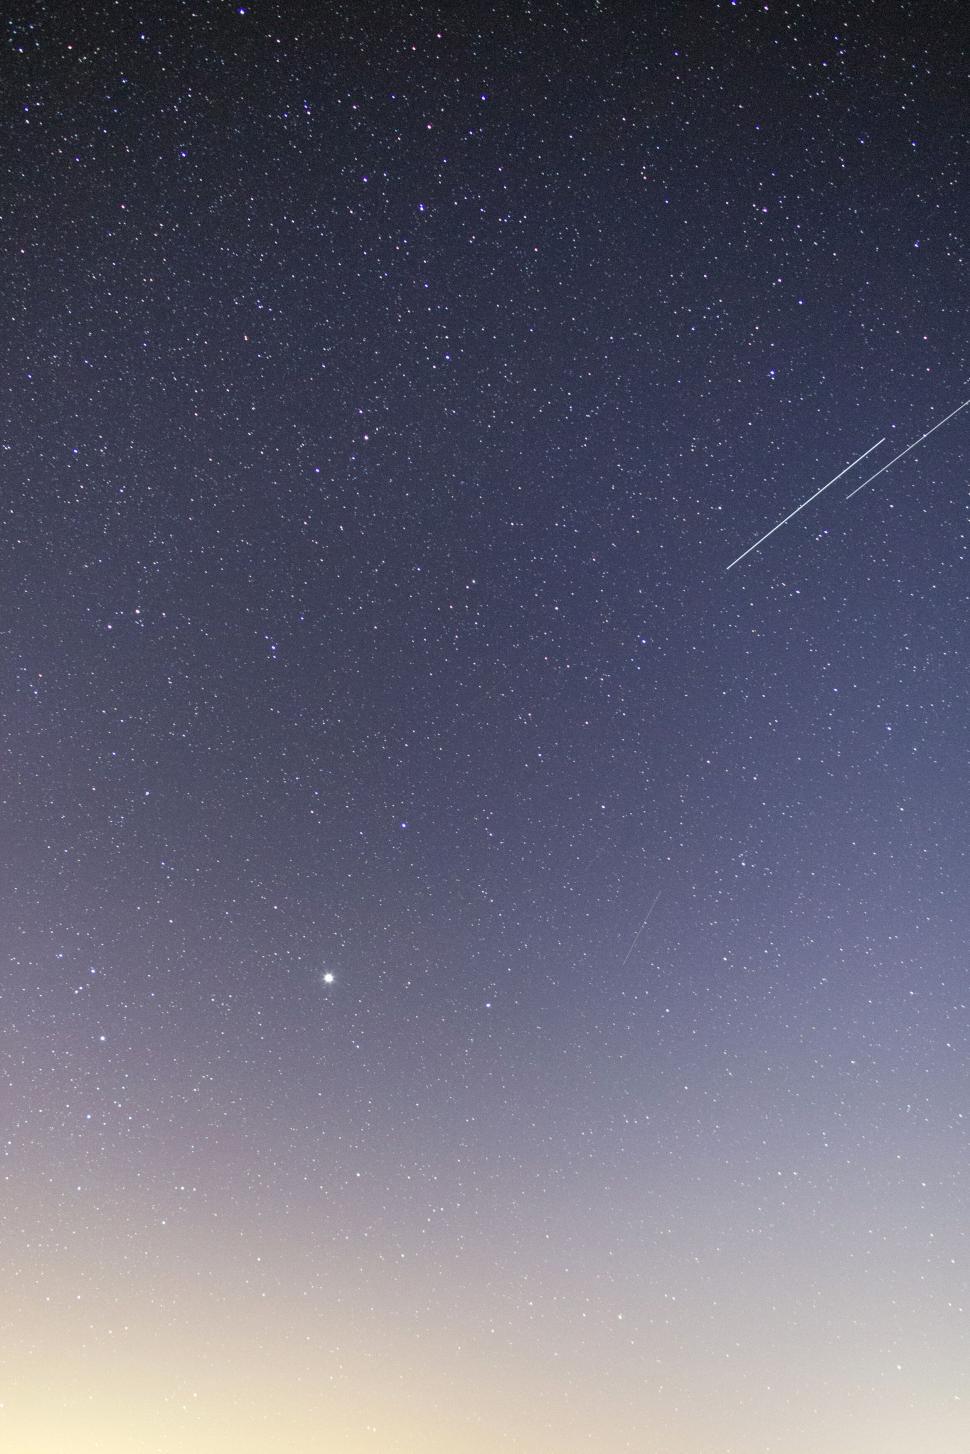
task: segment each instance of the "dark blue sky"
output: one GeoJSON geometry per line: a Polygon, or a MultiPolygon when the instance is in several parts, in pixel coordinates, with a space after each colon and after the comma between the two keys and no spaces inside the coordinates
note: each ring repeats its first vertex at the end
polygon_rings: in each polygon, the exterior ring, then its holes
{"type": "Polygon", "coordinates": [[[7,1073],[4,1322],[15,1373],[0,1425],[10,1449],[207,1454],[278,1449],[833,1454],[966,1449],[968,773],[968,409],[849,500],[850,490],[966,400],[966,82],[958,4],[407,7],[169,4],[21,8],[5,28],[0,587],[0,966],[7,1073]],[[886,443],[729,572],[739,553],[882,436],[886,443]]]}

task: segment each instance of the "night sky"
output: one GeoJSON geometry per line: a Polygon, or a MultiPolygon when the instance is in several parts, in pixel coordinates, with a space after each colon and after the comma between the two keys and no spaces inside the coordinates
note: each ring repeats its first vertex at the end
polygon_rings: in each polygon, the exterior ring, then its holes
{"type": "Polygon", "coordinates": [[[27,1454],[961,1454],[970,1446],[970,410],[966,337],[968,172],[965,8],[960,3],[291,5],[158,3],[14,6],[3,25],[0,505],[0,1448],[27,1454]],[[730,570],[739,554],[880,439],[884,442],[730,570]],[[850,500],[851,489],[934,430],[850,500]]]}

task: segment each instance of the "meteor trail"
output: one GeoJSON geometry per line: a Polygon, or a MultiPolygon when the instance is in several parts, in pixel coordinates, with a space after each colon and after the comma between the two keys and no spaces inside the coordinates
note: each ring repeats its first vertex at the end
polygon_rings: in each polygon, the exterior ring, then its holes
{"type": "Polygon", "coordinates": [[[970,404],[970,398],[961,404],[943,419],[917,439],[880,469],[864,481],[846,496],[846,500],[850,499],[857,493],[921,443],[950,419],[960,412],[970,404]]]}
{"type": "Polygon", "coordinates": [[[727,566],[725,570],[730,570],[765,541],[824,491],[840,479],[885,441],[884,437],[845,467],[842,471],[821,487],[743,552],[727,566]]]}
{"type": "Polygon", "coordinates": [[[632,942],[622,963],[621,968],[625,966],[632,954],[640,937],[647,925],[659,899],[661,890],[658,890],[643,922],[637,932],[632,942]]]}

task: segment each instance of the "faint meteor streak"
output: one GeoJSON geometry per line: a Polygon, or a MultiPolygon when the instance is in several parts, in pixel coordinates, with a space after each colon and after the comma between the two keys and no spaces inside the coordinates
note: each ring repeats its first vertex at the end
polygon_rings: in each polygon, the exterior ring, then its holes
{"type": "Polygon", "coordinates": [[[637,932],[632,942],[622,963],[621,968],[625,967],[634,950],[639,939],[647,925],[659,899],[661,891],[658,890],[643,922],[637,932]]]}
{"type": "Polygon", "coordinates": [[[880,469],[864,481],[846,496],[846,500],[850,499],[857,493],[921,443],[950,419],[960,412],[970,404],[970,397],[917,439],[880,469]]]}
{"type": "Polygon", "coordinates": [[[802,510],[828,488],[839,480],[885,441],[883,437],[846,467],[838,474],[816,491],[743,552],[727,566],[725,570],[730,570],[802,510]]]}

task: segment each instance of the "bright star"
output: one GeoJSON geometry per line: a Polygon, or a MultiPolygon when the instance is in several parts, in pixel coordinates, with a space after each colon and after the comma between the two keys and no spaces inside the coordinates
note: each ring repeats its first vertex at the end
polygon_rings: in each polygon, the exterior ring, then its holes
{"type": "Polygon", "coordinates": [[[328,971],[322,975],[323,983],[328,985],[334,983],[335,977],[333,973],[328,971]]]}

